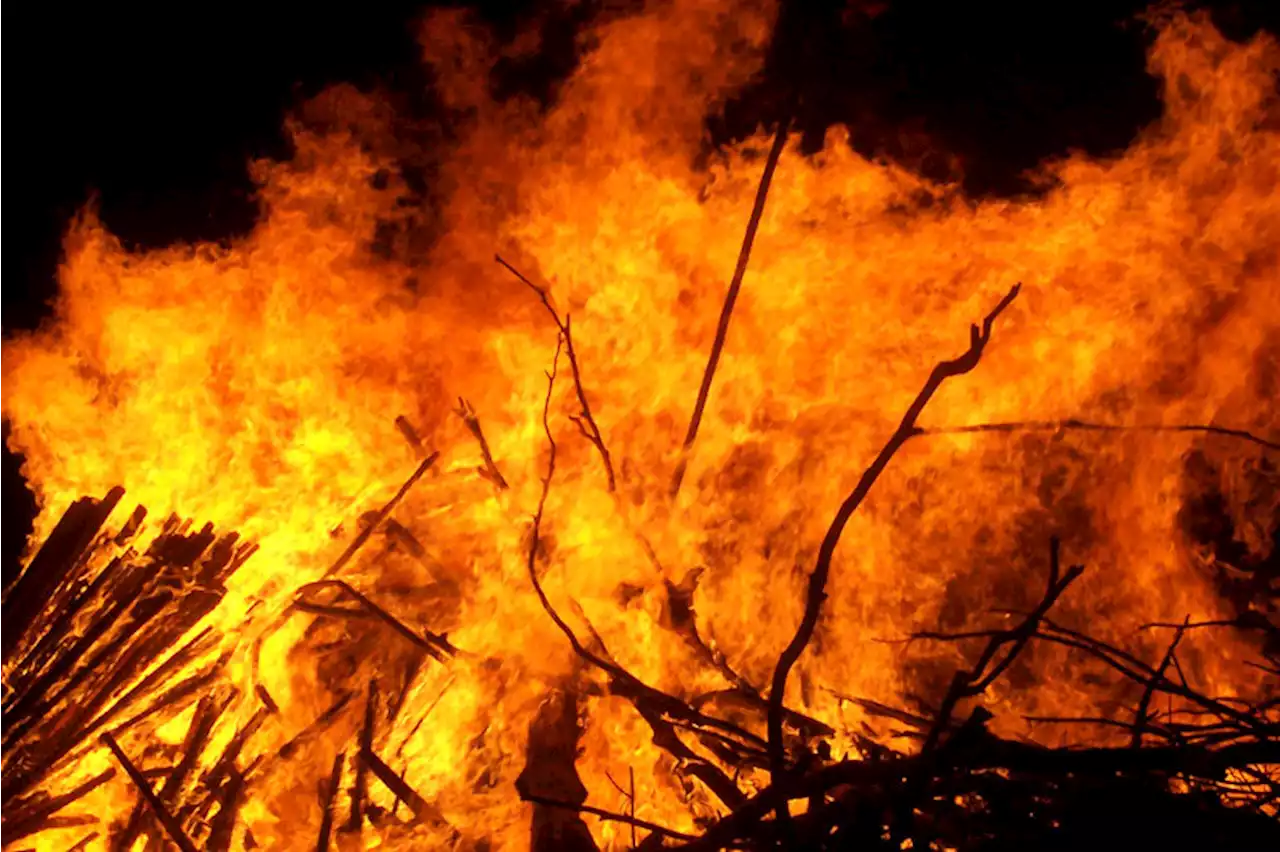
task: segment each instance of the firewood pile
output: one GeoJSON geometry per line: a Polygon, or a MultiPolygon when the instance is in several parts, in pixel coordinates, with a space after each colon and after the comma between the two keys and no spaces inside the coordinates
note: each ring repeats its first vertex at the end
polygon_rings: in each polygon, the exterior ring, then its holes
{"type": "MultiPolygon", "coordinates": [[[[113,777],[111,768],[70,790],[51,795],[45,787],[102,740],[116,750],[114,735],[156,714],[199,698],[203,709],[187,759],[168,776],[162,794],[181,785],[207,731],[209,699],[200,695],[215,686],[217,664],[188,671],[189,665],[214,649],[221,638],[208,628],[186,637],[223,598],[226,582],[256,550],[253,544],[240,542],[234,533],[218,536],[210,525],[198,528],[170,516],[141,553],[131,545],[145,522],[146,510],[140,505],[117,531],[103,527],[125,492],[117,487],[101,499],[82,498],[68,509],[23,572],[6,588],[3,603],[3,638],[5,673],[3,750],[4,782],[3,828],[6,846],[51,825],[75,824],[59,812],[113,777]]],[[[151,787],[126,757],[121,768],[151,787]]],[[[124,835],[136,834],[141,821],[132,820],[124,835]]]]}

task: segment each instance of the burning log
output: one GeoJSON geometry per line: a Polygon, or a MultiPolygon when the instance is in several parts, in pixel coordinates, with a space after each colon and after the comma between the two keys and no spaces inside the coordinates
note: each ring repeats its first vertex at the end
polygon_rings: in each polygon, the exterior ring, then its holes
{"type": "MultiPolygon", "coordinates": [[[[355,778],[351,792],[349,818],[343,830],[350,832],[360,831],[364,817],[365,800],[367,793],[367,763],[357,757],[355,761],[355,778]]],[[[364,722],[360,735],[358,755],[372,752],[378,699],[376,679],[369,682],[365,711],[364,722]]]]}
{"type": "MultiPolygon", "coordinates": [[[[170,812],[183,786],[191,774],[216,721],[221,708],[217,707],[213,696],[205,696],[197,706],[193,720],[182,748],[182,757],[178,765],[168,773],[161,788],[154,798],[170,812]]],[[[124,850],[131,849],[136,839],[146,828],[145,819],[150,802],[144,793],[127,823],[114,842],[116,848],[124,850]]]]}
{"type": "Polygon", "coordinates": [[[2,610],[3,657],[8,660],[17,648],[20,638],[33,638],[30,629],[33,625],[43,626],[41,616],[47,611],[57,611],[50,605],[70,588],[93,540],[124,494],[123,488],[113,488],[101,501],[83,497],[69,507],[33,559],[4,591],[2,610]]]}
{"type": "Polygon", "coordinates": [[[429,803],[375,753],[370,750],[361,752],[360,758],[367,764],[370,771],[389,789],[397,796],[397,802],[404,802],[417,820],[425,821],[440,825],[446,825],[445,821],[439,810],[429,803]]]}
{"type": "MultiPolygon", "coordinates": [[[[254,550],[233,535],[217,537],[209,524],[192,534],[172,520],[141,554],[129,547],[147,513],[139,506],[118,533],[103,532],[105,520],[124,492],[116,489],[103,501],[77,501],[11,590],[6,605],[32,604],[22,618],[4,622],[26,628],[7,636],[12,655],[7,657],[4,746],[6,831],[40,831],[51,811],[34,812],[23,804],[53,773],[58,773],[95,746],[91,738],[144,699],[152,703],[105,735],[113,743],[118,734],[148,717],[186,707],[215,676],[221,660],[176,683],[174,679],[213,650],[218,639],[206,628],[174,651],[174,646],[220,602],[225,582],[254,550]]],[[[200,747],[196,742],[166,783],[159,800],[170,800],[191,772],[200,747]]],[[[145,829],[142,810],[136,810],[122,836],[135,836],[145,829]]],[[[83,784],[51,801],[72,801],[94,788],[83,784]]],[[[211,719],[201,714],[202,725],[191,733],[198,740],[208,736],[211,719]]]]}

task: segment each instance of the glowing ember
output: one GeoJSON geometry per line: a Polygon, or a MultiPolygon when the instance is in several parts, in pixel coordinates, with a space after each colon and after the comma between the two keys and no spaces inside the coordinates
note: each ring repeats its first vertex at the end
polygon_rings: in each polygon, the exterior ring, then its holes
{"type": "MultiPolygon", "coordinates": [[[[627,769],[634,771],[635,816],[691,834],[720,802],[679,775],[630,701],[602,696],[540,604],[527,575],[529,519],[538,506],[549,452],[541,421],[557,330],[534,293],[493,260],[496,251],[542,287],[571,328],[586,395],[617,475],[615,494],[596,448],[573,421],[582,411],[563,355],[549,415],[559,454],[541,525],[539,574],[549,597],[582,638],[593,628],[617,662],[646,683],[688,700],[732,686],[672,619],[689,591],[698,635],[761,691],[803,611],[805,579],[832,514],[894,427],[934,363],[964,351],[968,326],[1023,281],[979,369],[944,386],[920,422],[925,429],[1007,421],[1079,419],[1116,425],[1215,423],[1274,437],[1280,338],[1280,142],[1275,84],[1280,48],[1267,38],[1234,45],[1197,17],[1167,21],[1149,58],[1164,87],[1165,116],[1120,157],[1099,163],[1079,156],[1043,167],[1054,188],[1037,201],[972,203],[907,171],[858,157],[835,131],[819,155],[783,152],[683,488],[674,504],[666,497],[770,139],[768,133],[702,160],[702,118],[759,69],[774,15],[689,0],[598,26],[595,45],[547,112],[493,99],[477,83],[497,55],[458,15],[430,17],[420,40],[450,105],[464,117],[434,187],[437,240],[422,250],[426,214],[410,205],[385,107],[344,88],[320,97],[329,130],[295,129],[293,161],[257,164],[264,214],[252,234],[232,244],[128,253],[88,210],[69,231],[54,322],[3,347],[4,413],[42,507],[35,538],[43,538],[72,499],[126,487],[116,527],[136,503],[238,532],[261,545],[205,622],[221,634],[228,682],[239,690],[210,734],[213,755],[262,707],[260,685],[278,707],[241,751],[241,769],[275,753],[350,692],[357,696],[292,759],[260,763],[237,831],[269,849],[310,846],[322,819],[314,784],[361,735],[369,680],[381,696],[373,750],[432,807],[415,825],[360,834],[364,844],[526,848],[532,810],[515,791],[540,729],[579,713],[585,727],[575,764],[592,805],[628,813],[627,769]],[[412,628],[445,637],[458,654],[438,660],[375,621],[318,616],[316,607],[355,604],[318,580],[423,459],[396,426],[402,415],[439,457],[337,577],[412,628]]],[[[1217,490],[1243,547],[1265,554],[1280,496],[1259,447],[1212,433],[1054,430],[927,435],[907,444],[844,532],[817,636],[789,679],[788,705],[832,726],[843,749],[868,716],[845,695],[892,702],[908,692],[937,697],[960,658],[956,649],[886,643],[920,627],[959,629],[990,608],[1034,605],[1051,534],[1088,570],[1055,612],[1100,638],[1158,653],[1168,638],[1135,632],[1142,622],[1233,617],[1205,547],[1183,521],[1187,506],[1217,490]]],[[[988,696],[1000,730],[1056,742],[1063,731],[1022,722],[1023,715],[1105,715],[1108,692],[1072,675],[1080,660],[1040,647],[988,696]]],[[[1248,639],[1219,633],[1211,644],[1187,637],[1182,665],[1216,694],[1247,694],[1259,684],[1248,639]]],[[[136,791],[121,775],[84,800],[92,812],[127,820],[136,791]]],[[[183,741],[196,709],[131,730],[122,746],[183,741]]],[[[87,754],[65,777],[69,786],[114,764],[105,747],[87,754]]],[[[626,848],[629,826],[590,822],[597,843],[626,848]]],[[[708,706],[763,736],[762,711],[708,706]]],[[[77,829],[52,829],[33,839],[40,850],[72,846],[77,829]]],[[[367,801],[390,810],[391,788],[369,782],[367,801]]],[[[346,759],[339,801],[356,781],[346,759]]]]}

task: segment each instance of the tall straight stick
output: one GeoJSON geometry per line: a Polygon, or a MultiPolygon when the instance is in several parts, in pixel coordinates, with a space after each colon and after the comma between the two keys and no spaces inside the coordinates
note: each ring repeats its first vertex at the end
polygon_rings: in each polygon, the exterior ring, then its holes
{"type": "Polygon", "coordinates": [[[730,321],[746,270],[754,240],[764,208],[772,178],[786,141],[790,120],[790,116],[784,116],[779,122],[758,188],[752,212],[746,230],[734,273],[723,304],[714,341],[703,376],[693,412],[670,488],[670,495],[674,498],[680,490],[692,449],[700,426],[716,368],[725,342],[730,321]]]}

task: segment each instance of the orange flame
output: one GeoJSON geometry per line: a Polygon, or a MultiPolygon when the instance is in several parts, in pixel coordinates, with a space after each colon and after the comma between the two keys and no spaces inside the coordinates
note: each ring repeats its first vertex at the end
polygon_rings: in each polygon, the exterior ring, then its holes
{"type": "MultiPolygon", "coordinates": [[[[430,17],[421,41],[447,104],[463,116],[432,191],[435,240],[424,250],[427,212],[408,206],[390,108],[342,87],[307,107],[330,118],[324,133],[294,125],[292,161],[256,164],[263,214],[252,234],[231,243],[128,252],[87,209],[69,231],[54,321],[3,346],[4,412],[41,506],[38,539],[72,499],[123,484],[134,502],[237,530],[261,544],[211,619],[224,631],[236,685],[264,684],[282,710],[255,735],[253,754],[270,754],[370,676],[403,665],[406,650],[361,628],[277,617],[299,587],[320,577],[357,530],[357,516],[384,503],[418,462],[393,422],[403,414],[442,457],[394,513],[426,553],[371,546],[342,575],[410,625],[443,633],[465,653],[447,666],[426,661],[406,694],[406,711],[378,732],[378,750],[443,817],[367,844],[461,842],[462,848],[527,846],[529,812],[514,793],[532,724],[551,689],[577,676],[574,656],[535,598],[523,565],[547,456],[540,417],[556,332],[532,293],[492,261],[496,250],[540,283],[572,324],[586,391],[619,475],[613,496],[594,448],[567,419],[579,411],[569,381],[556,385],[551,418],[561,448],[542,532],[546,591],[584,636],[588,621],[620,663],[649,684],[689,698],[727,685],[670,627],[669,588],[692,588],[697,630],[745,678],[762,688],[802,612],[804,576],[831,515],[936,361],[962,352],[967,328],[1018,280],[1026,283],[977,371],[941,389],[922,426],[1078,418],[1118,424],[1219,423],[1273,436],[1280,332],[1280,140],[1275,86],[1280,50],[1268,37],[1235,45],[1197,16],[1167,20],[1150,54],[1150,71],[1164,81],[1164,115],[1121,156],[1100,162],[1078,155],[1042,167],[1053,188],[1040,200],[974,202],[903,169],[854,154],[838,129],[812,158],[788,146],[778,168],[684,488],[674,506],[665,496],[754,193],[767,133],[702,159],[702,118],[758,71],[775,15],[769,3],[721,6],[686,0],[598,26],[583,61],[549,109],[492,100],[479,84],[497,49],[456,13],[430,17]],[[508,490],[494,487],[472,431],[453,413],[460,395],[473,407],[508,490]]],[[[1205,434],[1062,432],[923,436],[902,451],[844,534],[817,637],[791,679],[788,703],[849,733],[865,719],[841,694],[894,702],[905,692],[935,692],[958,660],[953,651],[888,644],[914,628],[964,625],[1037,594],[1050,533],[1089,570],[1057,611],[1103,638],[1132,646],[1139,623],[1226,615],[1204,552],[1186,535],[1179,512],[1207,487],[1221,488],[1243,544],[1263,552],[1277,498],[1248,483],[1271,476],[1254,447],[1205,434]]],[[[634,768],[637,816],[689,832],[717,807],[702,789],[685,790],[629,702],[604,697],[586,703],[578,769],[593,804],[629,809],[605,772],[634,768]]],[[[292,849],[321,822],[313,787],[360,728],[359,711],[341,717],[303,757],[269,770],[240,816],[259,845],[292,849]]],[[[1107,699],[1084,688],[1075,659],[1038,649],[990,698],[1009,732],[1056,737],[1018,721],[1022,714],[1087,714],[1107,699]]],[[[1187,652],[1195,678],[1223,693],[1253,689],[1244,639],[1187,652]]],[[[119,780],[87,800],[96,812],[128,816],[134,792],[119,780]]],[[[625,826],[592,825],[599,843],[626,846],[625,826]]],[[[189,714],[146,734],[180,742],[189,714]]],[[[110,763],[104,750],[76,767],[87,777],[110,763]]],[[[70,845],[56,830],[39,836],[40,849],[70,845]]],[[[229,711],[240,725],[254,712],[247,701],[229,711]]],[[[379,786],[369,796],[389,808],[393,795],[379,786]]]]}

